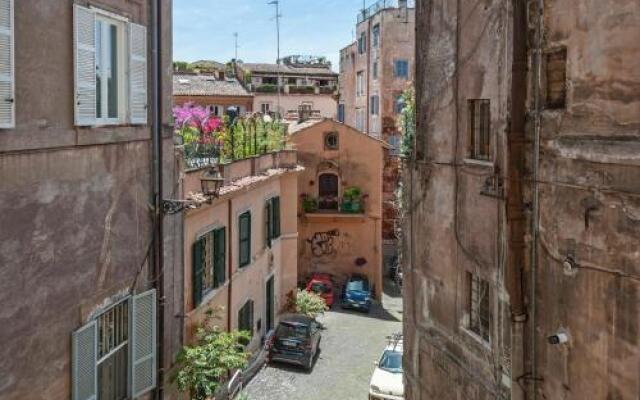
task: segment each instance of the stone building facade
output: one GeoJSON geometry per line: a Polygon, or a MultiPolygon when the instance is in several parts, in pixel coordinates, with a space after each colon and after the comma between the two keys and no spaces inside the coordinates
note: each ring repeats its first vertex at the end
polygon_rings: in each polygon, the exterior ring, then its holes
{"type": "Polygon", "coordinates": [[[637,66],[640,5],[635,1],[615,0],[596,3],[585,1],[490,1],[480,4],[463,0],[455,2],[418,1],[416,11],[416,32],[423,39],[416,43],[417,134],[414,155],[407,163],[405,204],[410,204],[404,225],[408,238],[404,245],[405,285],[405,371],[407,399],[637,399],[640,395],[637,368],[640,361],[639,324],[640,257],[636,251],[640,233],[638,222],[640,186],[640,77],[637,66]]]}
{"type": "Polygon", "coordinates": [[[0,396],[3,400],[76,399],[104,398],[108,395],[149,397],[164,384],[159,367],[168,370],[180,345],[181,322],[171,304],[181,296],[182,275],[173,273],[182,248],[174,246],[180,231],[179,217],[161,218],[160,200],[172,190],[175,178],[171,116],[171,1],[163,2],[155,19],[151,3],[120,0],[73,1],[69,0],[5,0],[0,2],[0,99],[0,210],[0,299],[3,305],[0,322],[0,396]],[[159,37],[161,84],[155,86],[152,32],[160,25],[159,37]],[[153,99],[161,97],[156,114],[153,99]],[[157,87],[167,90],[153,96],[157,87]]]}
{"type": "Polygon", "coordinates": [[[398,100],[403,91],[411,87],[414,77],[415,13],[413,2],[381,0],[359,13],[356,29],[356,41],[342,49],[340,53],[340,66],[338,120],[374,137],[387,141],[392,146],[385,158],[383,193],[383,237],[386,255],[391,258],[396,252],[396,227],[397,212],[395,192],[399,181],[399,146],[402,137],[396,123],[401,107],[398,100]]]}

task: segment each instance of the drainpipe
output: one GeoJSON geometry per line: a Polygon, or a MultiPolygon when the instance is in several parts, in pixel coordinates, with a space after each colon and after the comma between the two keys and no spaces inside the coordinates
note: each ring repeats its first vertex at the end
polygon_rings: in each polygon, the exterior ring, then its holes
{"type": "Polygon", "coordinates": [[[536,43],[534,63],[535,72],[534,89],[535,116],[534,127],[533,190],[532,209],[531,232],[532,236],[531,245],[531,259],[530,272],[531,286],[530,290],[531,304],[531,322],[530,331],[531,382],[532,394],[531,399],[535,400],[537,395],[537,379],[536,344],[536,274],[538,259],[537,247],[539,230],[539,165],[540,143],[541,119],[541,110],[542,108],[540,94],[542,83],[542,40],[543,22],[542,18],[543,10],[543,0],[536,0],[536,16],[535,37],[536,43]]]}
{"type": "Polygon", "coordinates": [[[371,68],[371,31],[371,15],[367,22],[367,28],[366,43],[368,48],[366,53],[367,61],[367,70],[366,93],[366,100],[365,98],[366,105],[365,110],[366,108],[366,133],[371,136],[370,127],[370,90],[371,68]]]}
{"type": "Polygon", "coordinates": [[[160,37],[161,21],[160,13],[161,11],[160,0],[150,0],[151,19],[150,23],[151,29],[151,97],[153,178],[154,230],[153,235],[154,241],[152,279],[157,292],[157,312],[156,316],[157,336],[157,387],[155,391],[155,400],[163,400],[163,378],[164,302],[164,277],[162,273],[163,267],[163,225],[162,202],[162,130],[161,95],[161,80],[160,76],[161,60],[159,41],[160,37]]]}

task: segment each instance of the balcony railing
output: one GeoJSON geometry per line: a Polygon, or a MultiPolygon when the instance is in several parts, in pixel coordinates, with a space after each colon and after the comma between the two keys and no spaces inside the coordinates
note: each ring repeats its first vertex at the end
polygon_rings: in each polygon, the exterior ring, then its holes
{"type": "Polygon", "coordinates": [[[364,199],[355,200],[340,198],[322,197],[316,198],[302,195],[302,207],[304,212],[308,214],[365,214],[365,204],[364,199]]]}
{"type": "MultiPolygon", "coordinates": [[[[287,94],[335,94],[337,89],[335,86],[325,85],[326,86],[304,85],[284,84],[280,86],[280,93],[287,94]]],[[[276,84],[268,83],[264,83],[262,84],[247,84],[246,86],[247,90],[257,93],[277,93],[278,88],[276,84]]]]}
{"type": "Polygon", "coordinates": [[[384,9],[391,8],[399,8],[405,4],[407,8],[415,8],[415,0],[379,0],[374,4],[358,13],[357,20],[358,24],[366,20],[374,15],[380,11],[384,9]]]}

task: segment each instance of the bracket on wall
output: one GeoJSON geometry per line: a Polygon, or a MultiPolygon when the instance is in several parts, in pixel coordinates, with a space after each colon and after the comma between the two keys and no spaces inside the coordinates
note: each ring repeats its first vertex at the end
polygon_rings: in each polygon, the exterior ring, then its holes
{"type": "Polygon", "coordinates": [[[504,199],[504,185],[503,178],[497,174],[487,177],[481,190],[480,193],[482,195],[499,199],[504,199]]]}

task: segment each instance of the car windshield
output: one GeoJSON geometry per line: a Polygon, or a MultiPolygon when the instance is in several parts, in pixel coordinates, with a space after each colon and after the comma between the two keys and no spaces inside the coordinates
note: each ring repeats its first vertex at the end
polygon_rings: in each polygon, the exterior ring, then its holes
{"type": "Polygon", "coordinates": [[[312,282],[311,286],[311,290],[316,293],[322,293],[329,292],[329,287],[325,283],[319,282],[312,282]]]}
{"type": "Polygon", "coordinates": [[[354,291],[369,291],[369,285],[368,281],[364,280],[352,280],[347,283],[347,290],[354,291]]]}
{"type": "Polygon", "coordinates": [[[290,338],[307,339],[308,335],[308,327],[304,325],[281,322],[278,327],[275,334],[279,338],[290,338]]]}
{"type": "Polygon", "coordinates": [[[397,351],[390,350],[386,350],[383,354],[378,365],[379,368],[393,373],[402,373],[402,353],[397,351]]]}

